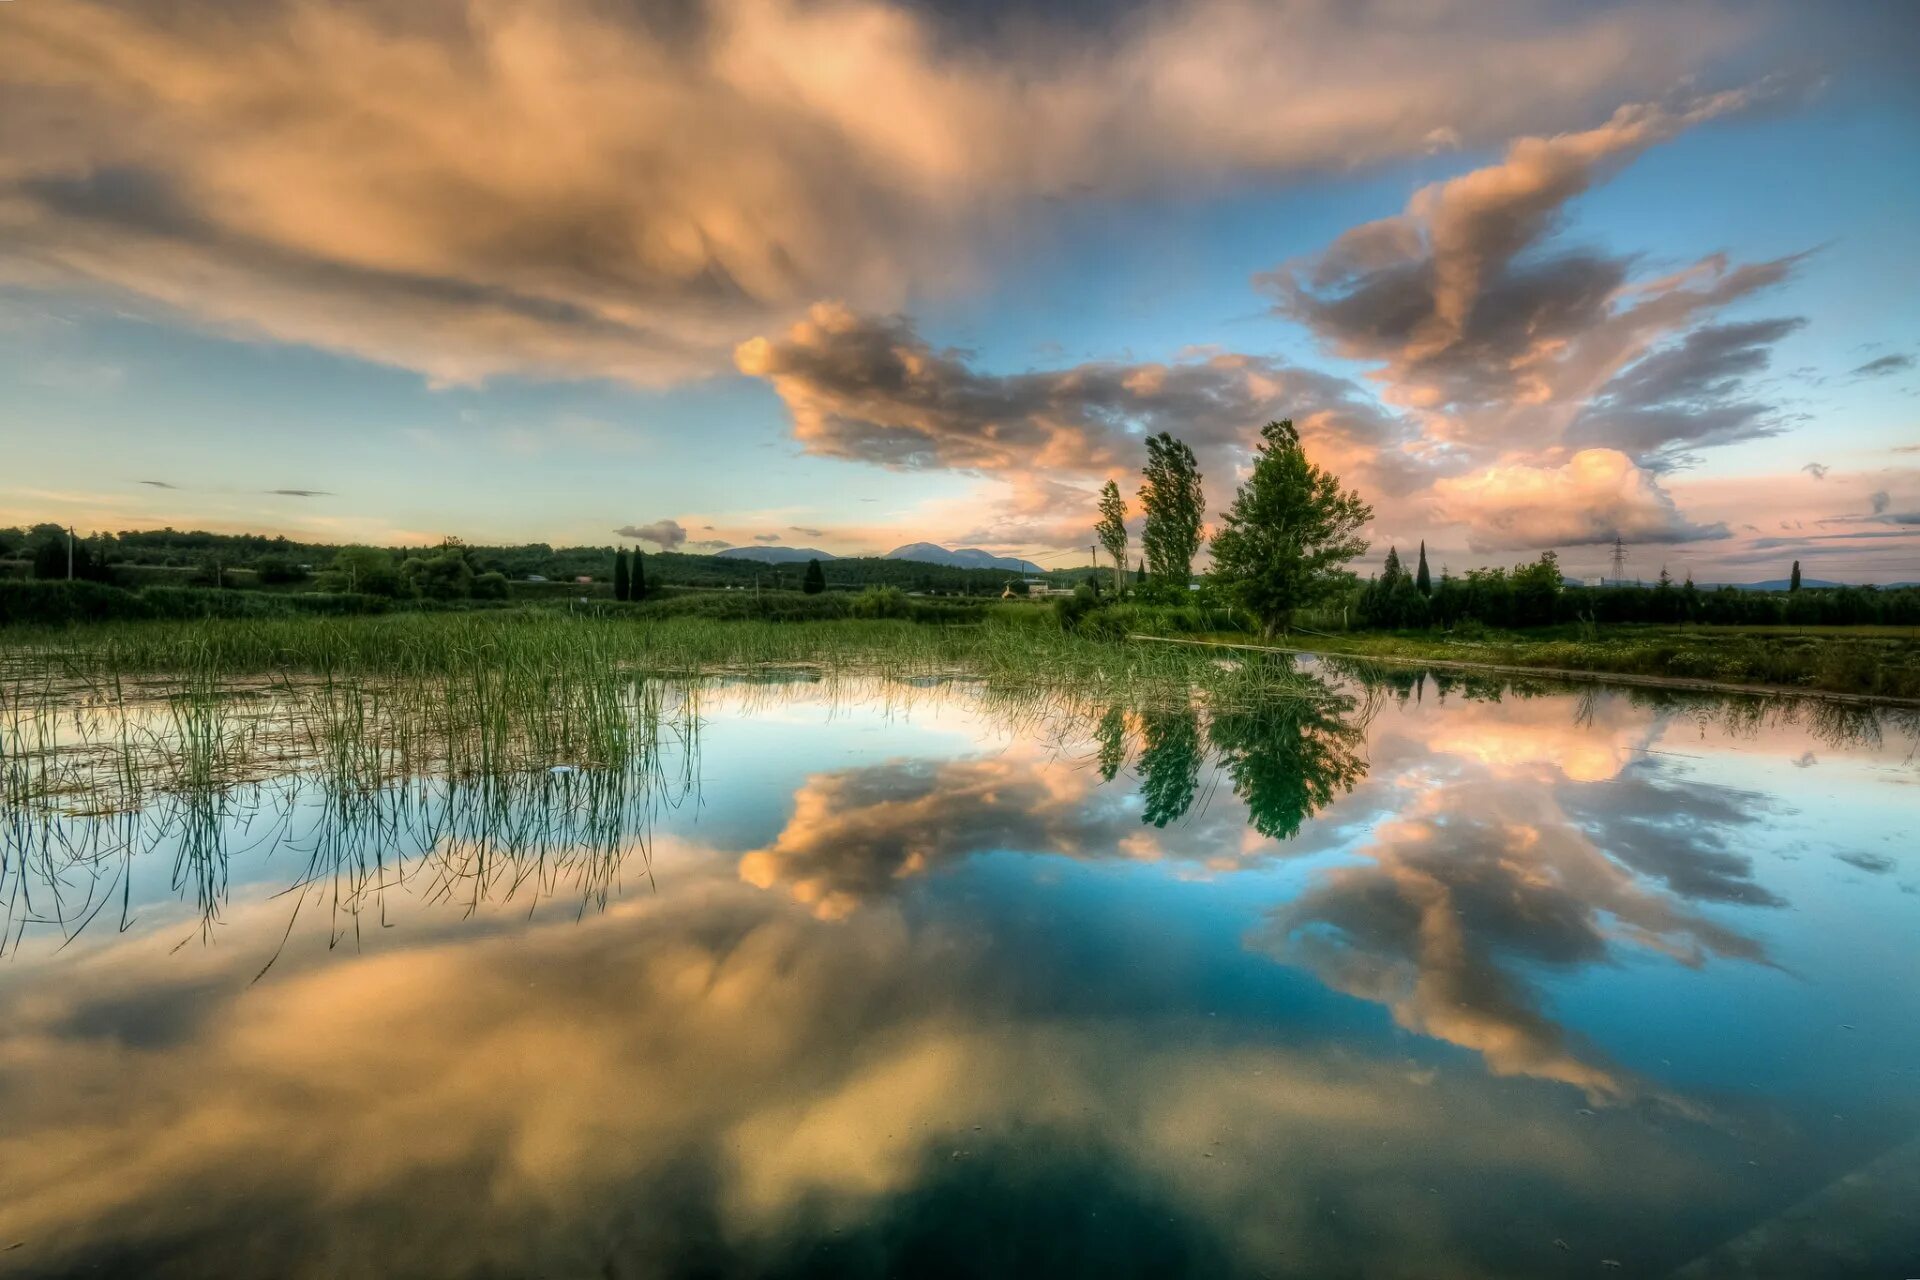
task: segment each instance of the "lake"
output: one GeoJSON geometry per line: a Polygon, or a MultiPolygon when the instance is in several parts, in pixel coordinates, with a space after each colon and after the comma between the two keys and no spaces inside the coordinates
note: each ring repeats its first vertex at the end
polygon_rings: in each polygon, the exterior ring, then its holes
{"type": "Polygon", "coordinates": [[[429,733],[373,747],[304,728],[272,684],[186,699],[174,691],[69,692],[13,725],[0,871],[0,1275],[408,1276],[1920,1276],[1920,767],[1914,715],[1811,701],[1724,699],[1315,667],[1301,697],[1238,705],[1009,697],[967,680],[733,679],[636,691],[632,750],[619,766],[436,754],[429,733]]]}

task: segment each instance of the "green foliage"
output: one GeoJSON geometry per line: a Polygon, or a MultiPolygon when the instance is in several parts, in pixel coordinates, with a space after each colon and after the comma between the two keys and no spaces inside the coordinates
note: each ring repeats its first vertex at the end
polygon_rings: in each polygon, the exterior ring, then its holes
{"type": "Polygon", "coordinates": [[[910,602],[906,594],[895,587],[870,587],[853,599],[850,612],[852,617],[872,619],[908,617],[910,611],[910,602]]]}
{"type": "Polygon", "coordinates": [[[403,594],[406,587],[395,565],[393,556],[385,549],[355,545],[342,548],[334,554],[325,584],[334,589],[348,593],[394,597],[403,594]]]}
{"type": "Polygon", "coordinates": [[[471,596],[477,600],[507,600],[510,594],[510,583],[505,575],[497,571],[490,571],[476,575],[473,580],[471,596]]]}
{"type": "Polygon", "coordinates": [[[1269,632],[1288,624],[1295,610],[1320,601],[1352,580],[1342,567],[1368,547],[1357,531],[1373,514],[1357,494],[1340,488],[1337,478],[1308,461],[1291,419],[1267,425],[1252,470],[1212,542],[1214,579],[1269,632]]]}
{"type": "Polygon", "coordinates": [[[1792,564],[1789,585],[1788,589],[1790,593],[1796,593],[1801,590],[1802,580],[1800,562],[1796,559],[1792,564]]]}
{"type": "Polygon", "coordinates": [[[1098,541],[1114,563],[1114,584],[1116,595],[1124,590],[1125,563],[1128,540],[1126,525],[1126,506],[1115,482],[1109,479],[1102,489],[1098,507],[1100,516],[1094,530],[1098,541]]]}
{"type": "Polygon", "coordinates": [[[1415,585],[1422,597],[1431,597],[1432,591],[1432,583],[1425,548],[1424,539],[1420,544],[1417,571],[1415,581],[1415,585]]]}
{"type": "Polygon", "coordinates": [[[1147,575],[1159,582],[1185,588],[1192,575],[1192,561],[1200,546],[1204,516],[1204,496],[1196,459],[1190,448],[1164,431],[1146,439],[1148,459],[1143,471],[1144,481],[1138,495],[1146,518],[1142,535],[1147,575]]]}
{"type": "Polygon", "coordinates": [[[286,585],[305,581],[310,575],[308,571],[285,555],[269,555],[256,560],[253,566],[259,583],[263,585],[286,585]]]}
{"type": "Polygon", "coordinates": [[[818,559],[810,559],[803,581],[802,590],[809,595],[823,593],[826,589],[826,583],[824,573],[818,559]]]}
{"type": "Polygon", "coordinates": [[[472,593],[473,574],[464,557],[456,550],[447,550],[435,555],[409,558],[401,567],[401,578],[410,592],[430,600],[446,601],[468,598],[472,593]]]}
{"type": "Polygon", "coordinates": [[[628,556],[624,548],[615,551],[612,575],[613,596],[616,601],[625,602],[631,599],[628,556]]]}
{"type": "Polygon", "coordinates": [[[629,600],[638,601],[645,599],[649,592],[645,566],[645,555],[636,548],[632,553],[630,563],[629,600]]]}

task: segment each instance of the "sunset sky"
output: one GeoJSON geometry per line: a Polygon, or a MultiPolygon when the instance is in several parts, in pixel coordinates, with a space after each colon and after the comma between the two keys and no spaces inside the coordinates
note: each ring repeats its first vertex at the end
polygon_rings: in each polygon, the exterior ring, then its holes
{"type": "Polygon", "coordinates": [[[1217,512],[1264,421],[1292,416],[1313,454],[1374,504],[1373,557],[1426,540],[1437,568],[1513,562],[1553,546],[1571,573],[1600,573],[1616,533],[1630,543],[1630,572],[1737,581],[1781,577],[1796,557],[1813,579],[1920,580],[1920,13],[1907,3],[1546,3],[1527,0],[915,4],[874,0],[416,0],[412,2],[10,0],[0,23],[0,525],[57,519],[87,529],[190,527],[367,542],[537,541],[709,550],[761,541],[861,554],[920,539],[1020,553],[1057,566],[1084,559],[1100,483],[1137,487],[1144,434],[1167,429],[1195,446],[1217,512]]]}

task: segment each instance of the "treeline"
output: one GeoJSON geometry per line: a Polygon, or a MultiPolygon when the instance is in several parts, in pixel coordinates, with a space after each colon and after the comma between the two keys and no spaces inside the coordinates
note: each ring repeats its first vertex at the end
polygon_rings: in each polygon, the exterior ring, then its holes
{"type": "Polygon", "coordinates": [[[1525,628],[1577,623],[1610,624],[1630,623],[1736,625],[1920,625],[1920,589],[1905,587],[1882,590],[1870,586],[1757,591],[1724,586],[1704,591],[1689,579],[1676,585],[1665,571],[1653,585],[1570,585],[1564,581],[1555,551],[1511,568],[1476,569],[1457,577],[1444,572],[1436,581],[1429,577],[1422,546],[1417,570],[1409,572],[1391,548],[1383,571],[1343,601],[1349,624],[1372,629],[1413,630],[1472,622],[1495,628],[1525,628]]]}
{"type": "Polygon", "coordinates": [[[657,588],[641,599],[617,602],[606,595],[585,601],[557,594],[544,600],[409,597],[363,593],[234,591],[199,587],[156,586],[134,589],[87,581],[38,581],[0,579],[0,627],[158,620],[186,621],[307,616],[353,616],[405,612],[498,609],[562,610],[588,616],[801,622],[852,619],[892,619],[920,623],[976,623],[986,617],[986,601],[918,598],[892,587],[873,587],[860,592],[808,593],[801,591],[720,592],[683,588],[657,588]]]}
{"type": "MultiPolygon", "coordinates": [[[[624,552],[611,546],[556,547],[543,543],[489,546],[449,539],[437,547],[385,548],[300,542],[282,538],[167,529],[90,535],[73,540],[74,578],[133,586],[156,580],[226,589],[344,590],[346,579],[370,575],[377,595],[452,598],[459,594],[462,572],[443,557],[456,549],[469,589],[491,574],[516,584],[536,579],[579,586],[579,579],[616,588],[616,557],[621,557],[651,585],[775,590],[804,589],[808,570],[806,563],[770,564],[746,559],[680,552],[624,552]],[[409,568],[414,561],[443,561],[409,568]]],[[[971,569],[874,556],[821,561],[820,590],[857,591],[876,586],[937,595],[992,597],[1000,595],[1012,575],[1005,570],[971,569]]],[[[42,524],[26,528],[0,529],[0,572],[55,580],[68,577],[69,536],[64,526],[42,524]]],[[[1082,568],[1046,573],[1052,581],[1072,583],[1092,572],[1082,568]]],[[[474,594],[499,593],[499,583],[491,579],[474,594]]]]}

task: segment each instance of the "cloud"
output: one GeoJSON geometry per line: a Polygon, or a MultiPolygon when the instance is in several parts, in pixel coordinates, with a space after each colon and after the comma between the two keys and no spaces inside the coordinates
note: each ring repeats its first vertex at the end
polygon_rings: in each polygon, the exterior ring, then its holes
{"type": "Polygon", "coordinates": [[[874,308],[965,282],[992,239],[1061,200],[1189,189],[1246,175],[1279,178],[1500,141],[1521,127],[1561,127],[1626,95],[1657,92],[1749,39],[1756,24],[1731,12],[1640,3],[1585,10],[1539,0],[1451,0],[1365,11],[1227,0],[1178,0],[1142,8],[1097,40],[1039,21],[961,25],[885,0],[694,0],[667,7],[440,0],[417,6],[278,0],[238,8],[194,2],[136,7],[75,0],[9,10],[0,199],[8,223],[0,277],[61,290],[90,289],[172,311],[221,332],[307,343],[461,384],[508,372],[663,382],[719,369],[735,343],[829,295],[874,308]]]}
{"type": "Polygon", "coordinates": [[[333,496],[330,491],[326,491],[306,489],[272,489],[265,492],[271,495],[297,497],[304,498],[322,496],[333,496]]]}
{"type": "Polygon", "coordinates": [[[812,528],[794,525],[789,527],[790,531],[812,538],[818,538],[826,536],[825,531],[817,528],[812,528]]]}
{"type": "Polygon", "coordinates": [[[723,540],[713,539],[689,541],[686,545],[688,549],[706,551],[716,551],[729,549],[733,544],[723,540]]]}
{"type": "Polygon", "coordinates": [[[1561,465],[1499,464],[1464,476],[1439,479],[1433,486],[1435,514],[1466,526],[1469,547],[1477,551],[1600,544],[1619,538],[1630,543],[1680,543],[1728,537],[1725,524],[1697,524],[1687,519],[1651,474],[1617,449],[1582,449],[1561,465]]]}
{"type": "Polygon", "coordinates": [[[1889,492],[1885,490],[1880,490],[1870,494],[1870,502],[1873,514],[1878,515],[1885,513],[1891,500],[1889,492]]]}
{"type": "Polygon", "coordinates": [[[1701,326],[1670,345],[1657,349],[1609,380],[1571,425],[1569,441],[1619,448],[1660,468],[1690,459],[1684,451],[1778,434],[1787,425],[1773,405],[1739,396],[1742,378],[1766,370],[1772,345],[1805,324],[1799,318],[1701,326]]]}
{"type": "Polygon", "coordinates": [[[1749,108],[1774,92],[1766,87],[1712,95],[1676,105],[1624,105],[1604,124],[1586,131],[1516,140],[1498,163],[1422,187],[1399,214],[1354,227],[1320,252],[1257,277],[1281,313],[1303,324],[1337,355],[1370,363],[1387,401],[1420,415],[1428,432],[1469,451],[1592,445],[1629,452],[1642,466],[1671,466],[1687,449],[1768,435],[1781,428],[1772,407],[1742,399],[1743,378],[1765,367],[1768,348],[1802,323],[1792,318],[1693,328],[1704,316],[1785,280],[1798,258],[1735,266],[1716,254],[1658,279],[1635,280],[1633,257],[1553,244],[1567,204],[1650,148],[1697,124],[1749,108]]]}
{"type": "Polygon", "coordinates": [[[179,487],[171,483],[155,480],[147,479],[137,482],[141,485],[164,490],[175,490],[179,487]]]}
{"type": "Polygon", "coordinates": [[[772,544],[780,542],[781,538],[779,534],[772,533],[754,534],[752,539],[757,542],[772,544]]]}
{"type": "Polygon", "coordinates": [[[1416,460],[1401,449],[1412,446],[1411,425],[1382,410],[1346,379],[1262,357],[1225,353],[1170,363],[1093,362],[1052,370],[1000,375],[979,371],[963,351],[934,348],[905,317],[864,316],[840,304],[818,304],[780,339],[753,338],[735,353],[740,371],[769,380],[788,407],[797,437],[808,452],[904,469],[945,468],[1004,475],[1094,478],[1138,468],[1145,434],[1174,431],[1199,454],[1217,499],[1260,427],[1276,416],[1292,416],[1316,454],[1345,473],[1362,473],[1379,487],[1403,491],[1416,460]]]}
{"type": "Polygon", "coordinates": [[[1811,462],[1802,466],[1800,470],[1816,480],[1825,480],[1830,470],[1829,466],[1816,462],[1811,462]]]}
{"type": "Polygon", "coordinates": [[[626,525],[613,530],[618,536],[634,540],[656,543],[663,551],[674,551],[687,541],[687,531],[674,519],[661,519],[645,525],[626,525]]]}
{"type": "Polygon", "coordinates": [[[1916,360],[1911,354],[1897,353],[1877,358],[1854,368],[1851,372],[1853,376],[1865,378],[1881,377],[1907,371],[1915,367],[1916,360]]]}

